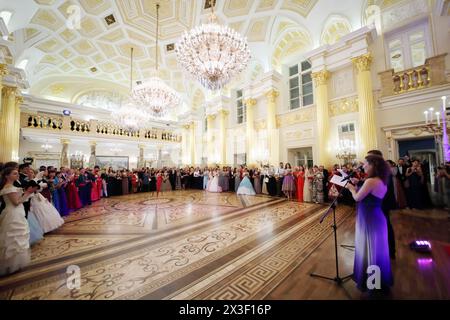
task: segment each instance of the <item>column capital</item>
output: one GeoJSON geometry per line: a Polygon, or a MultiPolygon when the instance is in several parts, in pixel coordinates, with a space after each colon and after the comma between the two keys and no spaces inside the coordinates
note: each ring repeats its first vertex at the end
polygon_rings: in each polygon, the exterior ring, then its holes
{"type": "Polygon", "coordinates": [[[270,90],[265,94],[269,102],[274,103],[275,103],[276,99],[279,95],[279,92],[277,90],[273,89],[270,90]]]}
{"type": "Polygon", "coordinates": [[[314,81],[316,87],[324,85],[326,85],[328,80],[330,76],[330,72],[326,70],[323,70],[318,72],[312,73],[312,77],[314,81]]]}
{"type": "Polygon", "coordinates": [[[212,121],[216,119],[216,115],[214,114],[209,114],[208,116],[207,114],[207,119],[208,121],[212,121]]]}
{"type": "Polygon", "coordinates": [[[354,64],[359,72],[368,71],[370,70],[373,59],[371,53],[368,53],[352,59],[353,64],[354,64]]]}
{"type": "Polygon", "coordinates": [[[8,74],[9,74],[8,65],[6,64],[0,64],[0,77],[2,77],[8,74]]]}
{"type": "Polygon", "coordinates": [[[257,102],[256,99],[250,98],[248,100],[247,98],[244,102],[247,108],[248,107],[253,107],[255,106],[257,102]]]}
{"type": "Polygon", "coordinates": [[[224,109],[222,109],[218,111],[218,114],[221,116],[225,117],[229,115],[229,111],[224,109]]]}
{"type": "Polygon", "coordinates": [[[95,141],[89,141],[90,146],[96,146],[97,144],[97,142],[95,141]]]}
{"type": "Polygon", "coordinates": [[[70,139],[66,139],[62,138],[64,139],[60,139],[61,144],[68,144],[72,141],[70,139]]]}
{"type": "Polygon", "coordinates": [[[189,130],[190,128],[190,124],[184,124],[183,127],[184,129],[189,130]]]}
{"type": "Polygon", "coordinates": [[[142,144],[138,144],[138,148],[141,149],[145,149],[146,145],[142,144]]]}
{"type": "Polygon", "coordinates": [[[15,96],[17,89],[18,88],[9,86],[4,86],[4,91],[5,95],[10,95],[14,94],[15,96]]]}

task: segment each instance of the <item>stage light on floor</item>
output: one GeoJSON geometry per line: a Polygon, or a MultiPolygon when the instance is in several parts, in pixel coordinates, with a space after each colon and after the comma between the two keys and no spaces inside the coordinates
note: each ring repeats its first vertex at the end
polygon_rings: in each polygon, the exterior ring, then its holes
{"type": "Polygon", "coordinates": [[[431,245],[429,241],[421,240],[417,240],[410,243],[410,248],[418,252],[427,253],[431,253],[431,245]]]}

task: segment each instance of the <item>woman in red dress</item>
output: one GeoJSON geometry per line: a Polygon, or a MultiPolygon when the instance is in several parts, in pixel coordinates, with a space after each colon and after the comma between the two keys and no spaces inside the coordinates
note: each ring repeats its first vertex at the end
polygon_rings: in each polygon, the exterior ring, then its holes
{"type": "Polygon", "coordinates": [[[136,172],[132,172],[131,175],[132,191],[133,193],[137,193],[137,188],[138,178],[136,172]]]}
{"type": "Polygon", "coordinates": [[[98,177],[95,172],[96,171],[91,172],[92,175],[90,176],[93,176],[91,183],[91,201],[98,201],[99,199],[99,195],[97,185],[97,181],[98,177]]]}
{"type": "Polygon", "coordinates": [[[304,184],[305,170],[303,166],[299,166],[301,167],[294,173],[296,178],[296,182],[297,192],[296,191],[297,201],[299,202],[303,202],[303,194],[304,184]]]}
{"type": "Polygon", "coordinates": [[[157,179],[156,185],[157,197],[158,197],[161,190],[161,188],[163,180],[163,176],[161,171],[158,171],[157,175],[156,176],[156,181],[157,179]]]}
{"type": "MultiPolygon", "coordinates": [[[[97,165],[94,170],[94,174],[96,179],[95,184],[96,189],[97,187],[98,200],[101,199],[102,195],[103,185],[103,179],[101,178],[100,169],[97,165]]],[[[94,185],[93,186],[94,188],[94,185]]]]}
{"type": "Polygon", "coordinates": [[[75,183],[76,179],[79,177],[75,175],[74,170],[70,170],[68,174],[68,185],[66,189],[67,194],[68,206],[71,211],[73,211],[81,208],[82,206],[81,199],[80,201],[78,189],[75,183]]]}

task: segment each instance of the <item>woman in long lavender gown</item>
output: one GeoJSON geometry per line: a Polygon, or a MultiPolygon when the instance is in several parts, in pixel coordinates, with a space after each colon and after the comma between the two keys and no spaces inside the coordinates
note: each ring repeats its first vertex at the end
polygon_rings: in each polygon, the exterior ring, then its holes
{"type": "Polygon", "coordinates": [[[364,165],[364,169],[368,176],[361,188],[358,190],[352,185],[348,183],[347,187],[351,192],[357,204],[356,228],[355,233],[355,250],[354,271],[353,276],[358,288],[363,291],[368,290],[367,283],[368,277],[374,272],[367,268],[373,266],[378,267],[380,272],[381,287],[375,289],[381,289],[386,292],[393,284],[393,278],[391,268],[388,242],[387,223],[381,207],[383,199],[387,190],[387,184],[390,173],[388,165],[382,157],[375,155],[368,155],[364,165]]]}

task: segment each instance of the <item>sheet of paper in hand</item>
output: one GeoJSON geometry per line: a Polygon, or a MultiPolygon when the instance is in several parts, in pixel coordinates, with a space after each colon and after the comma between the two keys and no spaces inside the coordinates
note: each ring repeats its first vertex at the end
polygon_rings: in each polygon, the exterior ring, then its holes
{"type": "Polygon", "coordinates": [[[345,181],[341,181],[346,177],[336,176],[338,175],[333,175],[332,179],[330,181],[331,183],[344,187],[346,184],[347,180],[345,181]]]}

